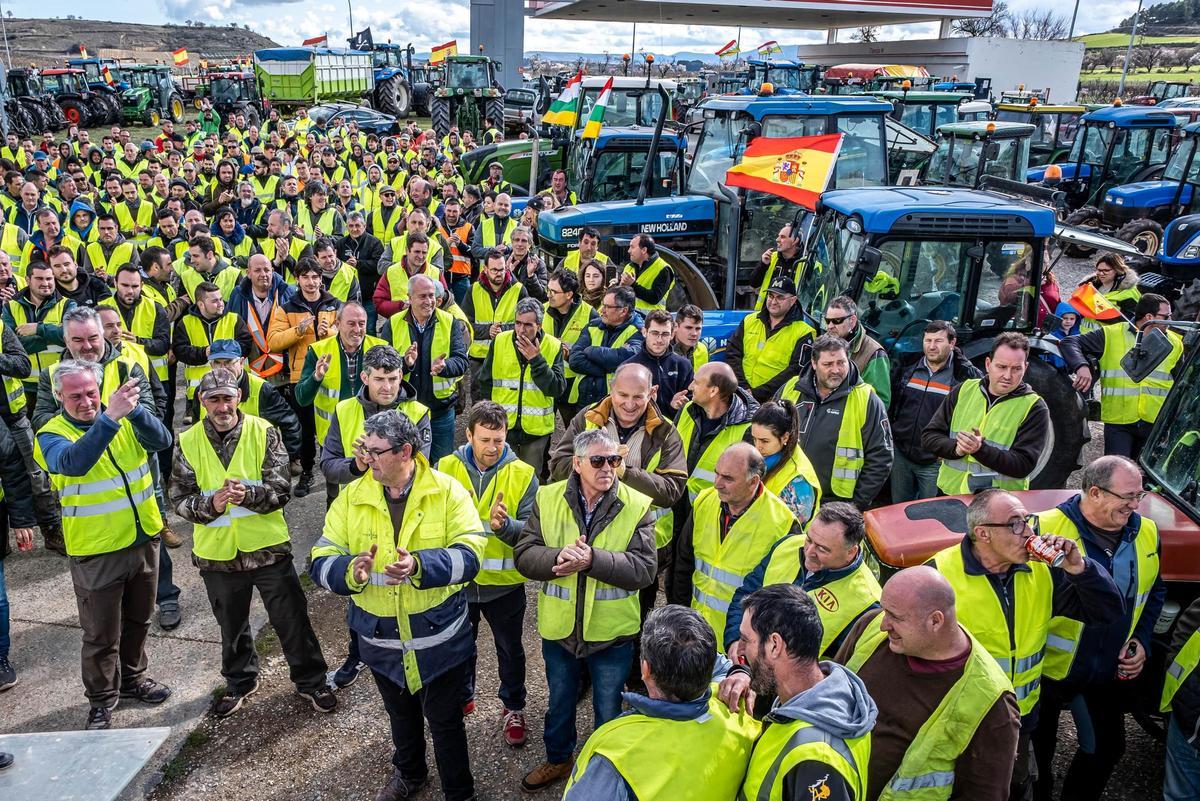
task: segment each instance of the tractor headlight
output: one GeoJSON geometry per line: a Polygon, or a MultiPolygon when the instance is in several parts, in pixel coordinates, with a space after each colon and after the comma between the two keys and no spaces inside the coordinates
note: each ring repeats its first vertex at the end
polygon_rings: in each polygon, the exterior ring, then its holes
{"type": "Polygon", "coordinates": [[[457,91],[457,94],[461,96],[462,95],[464,94],[464,90],[463,88],[459,88],[457,91]]]}
{"type": "Polygon", "coordinates": [[[1118,197],[1113,200],[1114,205],[1120,206],[1124,205],[1125,199],[1122,197],[1118,197]]]}
{"type": "Polygon", "coordinates": [[[482,91],[479,87],[474,90],[474,94],[477,98],[482,96],[482,91]]]}
{"type": "Polygon", "coordinates": [[[1187,246],[1182,254],[1182,258],[1190,260],[1200,258],[1200,245],[1195,244],[1187,246]]]}

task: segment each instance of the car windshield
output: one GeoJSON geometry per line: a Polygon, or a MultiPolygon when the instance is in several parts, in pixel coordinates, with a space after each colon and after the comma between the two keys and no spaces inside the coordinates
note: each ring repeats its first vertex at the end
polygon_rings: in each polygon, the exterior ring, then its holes
{"type": "Polygon", "coordinates": [[[748,116],[723,113],[706,119],[697,145],[688,180],[688,192],[692,194],[703,194],[722,198],[717,186],[724,183],[726,172],[735,164],[745,147],[743,132],[752,119],[748,116]]]}
{"type": "MultiPolygon", "coordinates": [[[[1142,453],[1141,462],[1147,471],[1152,482],[1160,486],[1196,510],[1197,500],[1197,488],[1200,483],[1200,393],[1187,391],[1179,392],[1173,391],[1168,396],[1165,404],[1158,416],[1159,423],[1142,453]]],[[[1194,387],[1200,379],[1200,360],[1190,359],[1176,378],[1176,387],[1194,387]]]]}
{"type": "Polygon", "coordinates": [[[449,62],[448,69],[447,85],[454,88],[490,88],[487,63],[482,61],[476,61],[462,62],[449,62]]]}
{"type": "MultiPolygon", "coordinates": [[[[604,118],[604,125],[609,126],[643,126],[650,127],[655,126],[662,107],[662,101],[656,88],[614,88],[604,118]]],[[[601,91],[601,87],[585,88],[583,95],[583,107],[578,119],[578,126],[582,128],[586,123],[591,111],[601,91]]]]}

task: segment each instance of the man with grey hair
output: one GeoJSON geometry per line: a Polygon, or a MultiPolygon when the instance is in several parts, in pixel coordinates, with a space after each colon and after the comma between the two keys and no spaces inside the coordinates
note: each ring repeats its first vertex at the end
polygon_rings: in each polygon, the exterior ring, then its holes
{"type": "Polygon", "coordinates": [[[591,676],[594,719],[597,728],[620,714],[621,689],[627,677],[640,624],[638,591],[654,581],[656,563],[651,498],[624,484],[617,474],[623,461],[616,439],[602,429],[589,429],[574,438],[573,472],[568,479],[541,487],[514,553],[517,569],[526,577],[541,584],[538,600],[538,625],[549,688],[544,730],[546,761],[523,777],[522,790],[537,792],[569,777],[577,736],[575,721],[581,669],[586,664],[591,676]]]}
{"type": "Polygon", "coordinates": [[[640,329],[642,321],[641,316],[635,313],[635,294],[627,287],[613,287],[603,296],[599,319],[588,323],[570,350],[568,363],[576,375],[567,401],[581,406],[598,402],[609,388],[612,375],[617,366],[635,356],[641,349],[644,338],[640,329]]]}
{"type": "Polygon", "coordinates": [[[1123,754],[1125,742],[1125,710],[1131,706],[1137,684],[1131,681],[1143,672],[1154,641],[1154,629],[1164,605],[1167,591],[1161,575],[1161,547],[1157,525],[1137,510],[1146,493],[1139,465],[1122,455],[1103,455],[1083,469],[1080,492],[1038,517],[1042,531],[1067,539],[1116,581],[1116,589],[1124,600],[1122,611],[1101,622],[1072,613],[1058,614],[1050,621],[1050,643],[1046,651],[1041,716],[1034,742],[1039,774],[1038,795],[1052,786],[1054,752],[1057,744],[1053,732],[1061,710],[1082,696],[1095,732],[1095,749],[1090,753],[1077,749],[1063,782],[1064,798],[1100,798],[1114,767],[1123,754]]]}
{"type": "Polygon", "coordinates": [[[379,801],[395,801],[412,797],[429,779],[425,742],[425,719],[429,722],[443,795],[449,801],[466,801],[475,795],[462,708],[467,688],[467,666],[474,647],[464,588],[480,571],[485,543],[479,515],[468,491],[451,477],[434,470],[419,454],[421,436],[410,420],[397,410],[386,410],[365,420],[361,451],[371,472],[342,490],[326,516],[322,537],[314,544],[309,574],[318,585],[352,599],[347,621],[359,639],[362,661],[370,668],[390,719],[394,749],[392,777],[376,796],[379,801]]]}
{"type": "Polygon", "coordinates": [[[860,323],[857,304],[848,296],[842,295],[829,300],[824,317],[825,333],[837,336],[847,342],[849,359],[856,365],[862,381],[874,387],[885,407],[890,406],[891,390],[891,366],[887,352],[876,340],[869,335],[860,323]]]}
{"type": "Polygon", "coordinates": [[[129,378],[110,392],[106,403],[100,394],[105,372],[97,362],[68,359],[58,363],[49,386],[62,408],[39,428],[34,456],[63,500],[63,530],[75,590],[83,635],[83,682],[91,708],[87,721],[87,729],[110,729],[112,712],[121,697],[154,704],[164,702],[172,692],[146,675],[145,643],[153,610],[160,549],[157,535],[163,524],[155,498],[150,466],[150,454],[171,446],[172,434],[155,414],[139,403],[138,380],[129,378]]]}
{"type": "Polygon", "coordinates": [[[726,628],[726,616],[735,593],[752,570],[767,557],[776,543],[789,535],[802,535],[802,529],[787,505],[764,485],[765,463],[760,453],[749,443],[739,442],[728,446],[716,460],[713,486],[701,491],[693,501],[691,514],[684,523],[675,547],[673,583],[668,600],[683,605],[691,604],[709,622],[718,638],[723,638],[726,628]]]}
{"type": "Polygon", "coordinates": [[[338,259],[354,268],[361,288],[361,297],[368,316],[368,332],[374,334],[377,330],[377,315],[373,299],[373,294],[380,275],[380,262],[383,256],[384,248],[383,242],[368,230],[366,216],[360,211],[353,211],[347,217],[347,234],[337,241],[335,246],[338,259]]]}
{"type": "Polygon", "coordinates": [[[541,479],[549,475],[546,457],[555,419],[555,403],[567,390],[561,342],[541,329],[544,310],[542,303],[530,296],[517,301],[514,329],[500,332],[487,351],[478,374],[478,398],[494,401],[504,408],[508,416],[508,442],[521,460],[538,468],[541,479]]]}
{"type": "Polygon", "coordinates": [[[760,728],[748,713],[732,713],[710,689],[717,651],[712,629],[696,611],[676,604],[655,609],[644,622],[639,668],[647,694],[625,694],[631,711],[596,729],[584,745],[564,794],[564,801],[630,801],[662,797],[687,797],[702,787],[704,797],[733,799],[737,795],[760,728]],[[639,758],[640,753],[653,754],[652,758],[639,758]]]}

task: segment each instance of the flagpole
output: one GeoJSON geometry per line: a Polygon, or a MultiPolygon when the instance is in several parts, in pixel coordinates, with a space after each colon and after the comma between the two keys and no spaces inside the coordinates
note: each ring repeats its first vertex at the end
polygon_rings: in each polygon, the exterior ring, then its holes
{"type": "Polygon", "coordinates": [[[632,42],[632,46],[630,52],[631,56],[636,55],[637,22],[633,22],[632,42]]]}
{"type": "Polygon", "coordinates": [[[349,19],[349,35],[352,39],[355,35],[353,19],[352,0],[347,0],[349,19]]]}
{"type": "Polygon", "coordinates": [[[738,51],[735,55],[734,68],[736,71],[737,64],[740,59],[740,54],[741,48],[740,48],[742,33],[742,27],[738,25],[737,42],[737,49],[738,51]]]}

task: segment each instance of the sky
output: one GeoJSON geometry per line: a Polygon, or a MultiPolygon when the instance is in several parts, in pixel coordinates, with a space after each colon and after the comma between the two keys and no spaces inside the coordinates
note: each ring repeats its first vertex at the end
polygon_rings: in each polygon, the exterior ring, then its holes
{"type": "MultiPolygon", "coordinates": [[[[349,31],[346,3],[341,0],[130,0],[98,6],[74,0],[7,0],[2,7],[17,17],[76,16],[131,22],[174,23],[200,19],[208,24],[248,23],[252,29],[284,45],[298,44],[302,39],[327,33],[333,46],[344,45],[349,31]]],[[[420,50],[454,38],[464,45],[469,41],[469,0],[352,0],[355,29],[370,26],[376,41],[413,42],[420,50]]],[[[525,19],[526,51],[623,52],[630,47],[631,25],[612,23],[601,24],[525,19]]],[[[736,28],[638,24],[638,49],[663,54],[684,50],[707,52],[717,49],[736,34],[736,28]]],[[[1138,0],[1088,0],[1081,2],[1076,34],[1107,30],[1136,10],[1138,0]]],[[[824,32],[777,29],[743,29],[742,42],[747,49],[772,38],[784,45],[825,41],[824,32]]],[[[1069,0],[1008,0],[1013,11],[1054,7],[1061,13],[1070,14],[1069,0]]],[[[926,25],[903,30],[885,29],[883,39],[936,36],[936,26],[926,25]]]]}

